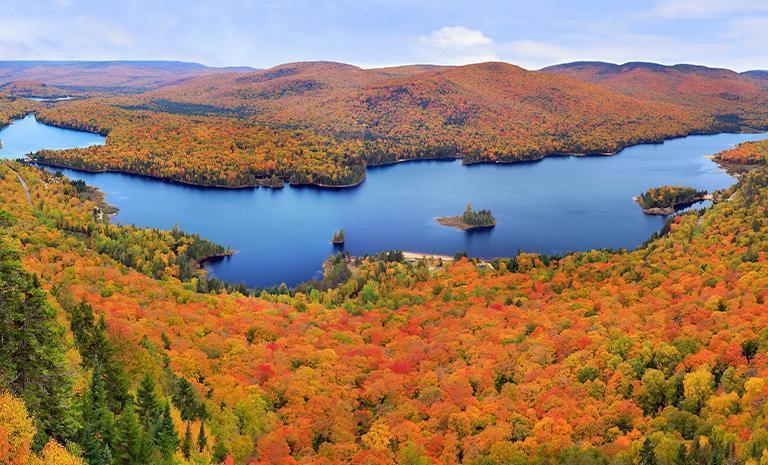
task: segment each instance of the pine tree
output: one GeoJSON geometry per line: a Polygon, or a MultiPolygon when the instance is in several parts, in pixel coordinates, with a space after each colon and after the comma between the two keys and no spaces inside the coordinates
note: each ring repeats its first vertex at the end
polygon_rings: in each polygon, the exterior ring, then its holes
{"type": "Polygon", "coordinates": [[[153,431],[141,431],[139,450],[136,461],[137,464],[148,465],[154,464],[158,462],[158,452],[153,439],[153,431]]]}
{"type": "Polygon", "coordinates": [[[138,465],[144,463],[139,461],[141,455],[141,449],[142,431],[134,410],[133,404],[129,402],[124,409],[117,421],[115,431],[114,453],[113,454],[115,464],[120,465],[138,465]]]}
{"type": "Polygon", "coordinates": [[[55,309],[51,306],[37,278],[23,270],[17,251],[9,246],[2,236],[2,225],[7,225],[9,220],[5,219],[0,226],[0,391],[8,390],[22,398],[35,421],[38,433],[35,439],[35,445],[40,447],[47,442],[48,436],[52,436],[61,442],[73,439],[76,431],[72,406],[72,382],[66,369],[64,328],[57,322],[55,309]]]}
{"type": "Polygon", "coordinates": [[[90,389],[86,394],[83,404],[83,422],[84,428],[81,435],[80,443],[84,450],[84,456],[89,465],[111,465],[111,453],[108,448],[113,437],[114,425],[113,415],[108,407],[106,391],[104,385],[104,376],[100,363],[94,363],[90,389]],[[109,461],[105,459],[109,454],[109,461]]]}
{"type": "Polygon", "coordinates": [[[204,426],[204,417],[201,417],[200,427],[198,435],[197,442],[198,449],[201,453],[207,445],[207,439],[204,426]]]}
{"type": "Polygon", "coordinates": [[[154,439],[158,449],[163,458],[167,461],[171,458],[173,454],[179,446],[179,439],[178,434],[175,429],[171,415],[170,407],[170,403],[166,401],[163,411],[158,421],[155,431],[154,439]]]}
{"type": "Polygon", "coordinates": [[[102,314],[96,322],[92,307],[83,301],[81,304],[69,310],[69,315],[72,329],[78,349],[83,357],[83,366],[92,369],[93,363],[98,362],[102,367],[108,388],[108,402],[111,410],[116,413],[121,411],[126,402],[130,397],[128,390],[128,382],[123,365],[116,356],[117,350],[109,339],[107,332],[107,326],[102,314]]]}
{"type": "Polygon", "coordinates": [[[190,422],[187,421],[185,434],[181,446],[181,450],[183,455],[185,459],[189,459],[192,447],[192,442],[193,444],[190,426],[190,422]]]}
{"type": "Polygon", "coordinates": [[[159,406],[155,392],[155,385],[154,381],[150,375],[146,374],[142,380],[137,391],[137,413],[141,424],[145,431],[149,432],[155,425],[159,412],[159,406]]]}
{"type": "Polygon", "coordinates": [[[194,420],[196,417],[199,410],[195,388],[193,386],[186,378],[177,378],[172,396],[173,403],[180,412],[182,420],[187,421],[194,420]]]}
{"type": "Polygon", "coordinates": [[[105,443],[104,448],[102,455],[102,463],[106,465],[111,465],[113,461],[113,459],[109,445],[110,444],[106,444],[105,443]]]}
{"type": "Polygon", "coordinates": [[[646,438],[643,443],[640,452],[640,465],[657,465],[657,460],[653,445],[650,439],[646,438]]]}

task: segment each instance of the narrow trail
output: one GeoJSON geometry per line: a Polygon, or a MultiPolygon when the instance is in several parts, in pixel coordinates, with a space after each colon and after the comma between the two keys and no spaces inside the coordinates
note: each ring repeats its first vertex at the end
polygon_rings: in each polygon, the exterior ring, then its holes
{"type": "Polygon", "coordinates": [[[25,192],[26,197],[28,205],[31,207],[33,206],[29,189],[27,184],[23,178],[21,177],[19,173],[14,170],[10,168],[9,168],[17,177],[21,184],[25,192]]]}

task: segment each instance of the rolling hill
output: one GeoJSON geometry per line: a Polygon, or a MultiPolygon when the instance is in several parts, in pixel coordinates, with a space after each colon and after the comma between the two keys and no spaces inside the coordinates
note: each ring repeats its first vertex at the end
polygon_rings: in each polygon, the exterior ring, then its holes
{"type": "MultiPolygon", "coordinates": [[[[238,73],[217,73],[194,77],[137,95],[58,104],[39,113],[45,122],[69,127],[94,129],[111,134],[106,147],[45,154],[45,162],[98,170],[121,170],[141,173],[199,184],[238,186],[262,184],[254,179],[275,176],[291,182],[327,185],[349,185],[363,181],[365,166],[419,158],[462,158],[466,163],[535,160],[554,153],[615,153],[625,146],[718,129],[713,118],[673,103],[644,100],[562,76],[526,70],[506,63],[486,63],[457,67],[414,66],[366,70],[339,62],[290,63],[266,70],[238,73]],[[273,163],[220,163],[216,160],[243,159],[242,148],[253,145],[239,136],[215,143],[205,137],[225,127],[262,126],[282,135],[286,131],[303,131],[302,141],[290,157],[276,156],[273,163]],[[196,127],[191,136],[199,140],[194,147],[207,147],[197,157],[188,157],[174,133],[196,127]],[[140,147],[153,147],[149,155],[163,154],[153,161],[131,159],[140,147]],[[169,135],[159,143],[152,135],[167,129],[169,135]],[[213,167],[201,167],[201,159],[210,159],[213,167]]],[[[253,132],[235,128],[231,133],[253,132]]]]}
{"type": "Polygon", "coordinates": [[[82,91],[139,92],[180,81],[204,74],[219,73],[226,71],[235,72],[253,69],[244,67],[226,68],[211,68],[201,64],[175,61],[0,61],[0,84],[7,84],[16,81],[32,81],[41,84],[57,86],[74,91],[82,91]]]}
{"type": "MultiPolygon", "coordinates": [[[[698,133],[768,129],[768,83],[755,75],[691,65],[666,66],[648,63],[611,64],[595,62],[573,63],[533,72],[501,61],[461,66],[416,65],[368,70],[337,62],[294,62],[264,70],[214,69],[186,63],[112,62],[61,66],[47,81],[63,89],[79,76],[90,84],[118,86],[118,90],[87,101],[61,103],[41,110],[38,115],[47,123],[111,134],[105,147],[48,153],[38,161],[84,169],[129,171],[196,184],[236,187],[281,183],[275,177],[289,182],[340,186],[357,184],[364,179],[366,166],[420,158],[461,158],[465,163],[530,161],[552,154],[615,153],[626,146],[698,133]],[[182,143],[186,140],[196,140],[194,157],[182,143]]],[[[37,68],[27,63],[28,75],[37,68]]]]}
{"type": "Polygon", "coordinates": [[[735,128],[741,126],[764,129],[768,118],[768,81],[760,77],[766,74],[759,72],[738,73],[730,70],[683,64],[668,66],[651,63],[632,62],[621,65],[599,62],[576,62],[544,68],[541,72],[565,76],[601,86],[608,90],[641,99],[676,104],[707,114],[723,125],[735,128]]]}

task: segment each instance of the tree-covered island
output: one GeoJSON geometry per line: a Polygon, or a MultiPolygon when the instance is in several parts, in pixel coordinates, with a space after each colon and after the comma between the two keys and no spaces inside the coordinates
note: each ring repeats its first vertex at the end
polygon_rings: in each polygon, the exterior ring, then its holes
{"type": "Polygon", "coordinates": [[[442,225],[461,229],[466,231],[480,229],[491,228],[496,225],[496,219],[488,208],[475,211],[469,203],[461,216],[443,217],[436,218],[437,222],[442,225]]]}

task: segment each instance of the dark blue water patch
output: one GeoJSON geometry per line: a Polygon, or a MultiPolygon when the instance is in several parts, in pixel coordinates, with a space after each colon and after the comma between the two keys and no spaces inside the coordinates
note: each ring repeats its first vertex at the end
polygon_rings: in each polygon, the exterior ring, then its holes
{"type": "Polygon", "coordinates": [[[55,127],[38,123],[34,115],[30,115],[22,119],[13,122],[8,126],[0,130],[0,141],[2,145],[0,149],[0,158],[13,159],[23,157],[30,153],[45,149],[58,149],[81,148],[96,145],[103,145],[106,138],[98,134],[55,127]]]}
{"type": "Polygon", "coordinates": [[[284,282],[291,285],[320,275],[322,261],[336,250],[329,242],[335,229],[344,228],[346,235],[345,249],[354,255],[370,254],[391,249],[451,255],[460,250],[484,258],[511,256],[521,250],[555,254],[598,248],[633,248],[662,227],[665,217],[644,215],[632,198],[648,188],[665,184],[686,185],[710,191],[727,187],[736,181],[706,157],[738,143],[765,137],[758,134],[721,134],[708,136],[692,136],[659,144],[634,146],[613,157],[551,157],[535,163],[463,166],[459,161],[419,161],[369,169],[366,181],[357,188],[337,190],[304,188],[225,190],[193,187],[117,173],[92,174],[63,169],[65,175],[85,181],[106,191],[108,201],[121,209],[114,221],[169,229],[175,224],[239,251],[235,256],[208,264],[208,268],[221,279],[260,287],[284,282]],[[469,233],[442,226],[433,221],[438,216],[460,214],[469,201],[477,208],[491,208],[499,223],[494,229],[469,233]]]}
{"type": "MultiPolygon", "coordinates": [[[[344,249],[359,256],[393,249],[451,255],[459,251],[486,258],[512,256],[519,250],[556,254],[596,248],[633,248],[662,227],[665,217],[644,215],[632,198],[651,187],[667,184],[686,185],[710,191],[727,187],[736,181],[706,157],[741,142],[766,137],[760,134],[721,134],[708,136],[692,136],[663,143],[634,146],[613,157],[550,157],[535,163],[463,166],[459,161],[418,161],[368,169],[367,180],[357,188],[332,190],[302,187],[233,190],[200,188],[120,173],[87,173],[71,170],[61,170],[68,176],[99,187],[119,210],[114,222],[169,229],[175,224],[239,251],[235,256],[206,265],[219,278],[256,287],[285,283],[292,285],[320,275],[322,261],[337,250],[330,242],[333,232],[344,227],[346,239],[344,249]],[[477,208],[491,208],[499,224],[491,230],[465,232],[442,226],[433,221],[436,217],[460,214],[469,201],[477,208]]],[[[60,149],[104,143],[103,136],[45,126],[28,117],[0,131],[0,138],[5,146],[0,155],[13,158],[44,148],[60,149]]]]}

